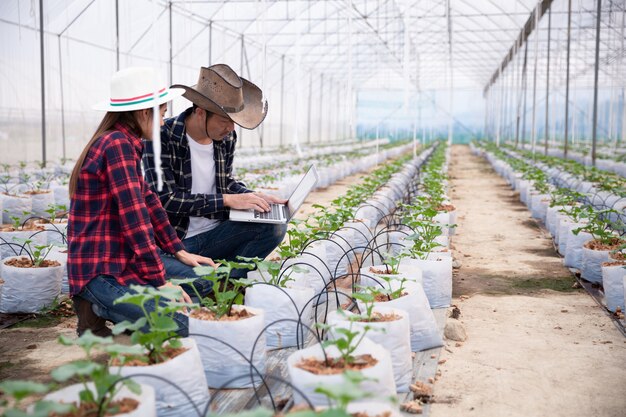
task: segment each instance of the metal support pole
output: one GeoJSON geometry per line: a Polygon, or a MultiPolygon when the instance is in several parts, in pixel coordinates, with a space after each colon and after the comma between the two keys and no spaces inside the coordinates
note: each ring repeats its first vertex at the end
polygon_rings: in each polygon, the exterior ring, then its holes
{"type": "Polygon", "coordinates": [[[284,119],[284,110],[285,106],[284,99],[284,88],[285,66],[285,56],[283,55],[281,59],[281,100],[280,121],[279,146],[281,147],[283,146],[284,124],[283,125],[284,119]]]}
{"type": "Polygon", "coordinates": [[[44,12],[43,7],[43,0],[39,0],[40,22],[39,34],[40,36],[40,66],[41,88],[41,101],[42,133],[42,163],[44,168],[46,165],[46,114],[45,91],[45,71],[44,60],[45,56],[44,51],[44,20],[43,16],[44,12]]]}
{"type": "Polygon", "coordinates": [[[320,91],[319,108],[318,118],[319,126],[318,132],[319,138],[319,142],[321,143],[323,139],[323,119],[322,115],[323,111],[323,98],[324,80],[324,76],[325,75],[321,74],[320,80],[320,84],[319,93],[320,91]]]}
{"type": "Polygon", "coordinates": [[[539,21],[539,13],[536,13],[535,16],[535,49],[534,59],[535,61],[534,65],[533,86],[533,92],[532,115],[531,138],[531,149],[534,157],[537,131],[536,130],[536,97],[538,57],[538,51],[539,29],[538,25],[539,21]]]}
{"type": "Polygon", "coordinates": [[[310,77],[309,87],[308,104],[308,110],[307,131],[307,144],[311,144],[311,129],[312,107],[312,94],[313,76],[311,72],[310,77]]]}
{"type": "Polygon", "coordinates": [[[567,37],[566,60],[566,82],[565,105],[565,115],[564,138],[564,151],[563,158],[567,159],[568,147],[569,125],[569,94],[570,88],[569,84],[570,78],[570,51],[571,17],[571,0],[568,0],[568,16],[567,37]]]}
{"type": "Polygon", "coordinates": [[[240,73],[243,78],[244,74],[244,53],[245,49],[244,40],[244,36],[242,33],[241,38],[241,43],[240,66],[240,73]]]}
{"type": "Polygon", "coordinates": [[[64,160],[67,158],[66,153],[66,138],[65,125],[64,102],[64,97],[63,74],[62,60],[61,45],[61,37],[59,34],[58,39],[58,47],[59,55],[58,53],[59,63],[60,98],[61,102],[61,119],[62,141],[62,156],[64,160]]]}
{"type": "MultiPolygon", "coordinates": [[[[169,85],[173,85],[173,26],[172,2],[169,0],[169,85]]],[[[168,108],[168,113],[170,117],[173,115],[173,106],[169,105],[168,108]]]]}
{"type": "Polygon", "coordinates": [[[592,124],[592,153],[591,151],[592,165],[596,166],[596,155],[597,133],[597,126],[598,116],[597,112],[598,104],[598,84],[599,66],[600,60],[599,58],[600,42],[601,7],[601,0],[597,0],[596,32],[594,77],[594,92],[592,124]]]}
{"type": "Polygon", "coordinates": [[[546,87],[545,110],[545,129],[544,134],[545,138],[544,149],[544,154],[547,155],[548,153],[549,129],[549,99],[550,77],[550,58],[551,36],[551,7],[548,10],[548,23],[547,46],[547,53],[546,76],[546,87]]]}
{"type": "Polygon", "coordinates": [[[119,71],[120,69],[120,59],[119,38],[119,0],[115,0],[115,19],[116,41],[116,70],[119,71]]]}
{"type": "Polygon", "coordinates": [[[209,34],[208,53],[209,53],[208,58],[208,65],[210,66],[212,62],[212,21],[210,21],[209,24],[209,34]]]}

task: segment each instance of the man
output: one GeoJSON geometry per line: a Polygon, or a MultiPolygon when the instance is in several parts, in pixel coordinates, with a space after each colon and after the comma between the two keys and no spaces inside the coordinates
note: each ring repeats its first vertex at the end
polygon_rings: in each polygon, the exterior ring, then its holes
{"type": "MultiPolygon", "coordinates": [[[[270,203],[287,203],[283,199],[250,190],[241,182],[236,181],[232,176],[233,161],[237,139],[234,129],[235,124],[247,129],[255,129],[264,119],[268,110],[260,88],[239,76],[227,65],[220,64],[201,68],[198,82],[195,86],[176,85],[171,87],[185,89],[183,96],[192,102],[193,106],[174,118],[167,119],[161,130],[161,155],[163,178],[162,192],[157,190],[157,180],[151,143],[146,148],[143,160],[147,181],[158,194],[171,222],[187,251],[215,259],[235,260],[237,256],[265,258],[283,239],[288,226],[262,223],[233,222],[228,220],[230,209],[252,209],[265,212],[270,210],[270,203]]],[[[163,253],[161,257],[168,277],[195,277],[194,269],[163,253]]],[[[236,277],[243,277],[246,271],[236,270],[232,275],[236,277]]]]}

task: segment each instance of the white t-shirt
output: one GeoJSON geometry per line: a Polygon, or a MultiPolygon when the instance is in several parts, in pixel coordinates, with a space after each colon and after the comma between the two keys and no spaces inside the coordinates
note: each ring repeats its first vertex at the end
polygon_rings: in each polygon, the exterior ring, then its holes
{"type": "MultiPolygon", "coordinates": [[[[192,139],[187,133],[187,139],[189,144],[191,156],[192,182],[191,192],[194,194],[216,194],[216,183],[215,185],[216,176],[214,156],[214,147],[213,143],[207,144],[201,144],[192,139]]],[[[213,229],[220,223],[220,220],[210,219],[203,217],[199,217],[191,216],[189,225],[185,239],[213,229]]]]}

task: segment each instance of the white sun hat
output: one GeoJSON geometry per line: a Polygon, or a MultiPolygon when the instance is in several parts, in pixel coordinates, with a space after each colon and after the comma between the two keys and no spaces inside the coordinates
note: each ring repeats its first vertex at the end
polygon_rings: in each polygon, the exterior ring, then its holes
{"type": "Polygon", "coordinates": [[[112,76],[110,88],[110,99],[92,106],[94,110],[113,112],[131,111],[151,108],[155,106],[155,95],[156,97],[156,105],[160,105],[182,95],[186,91],[181,88],[167,88],[156,70],[149,67],[131,67],[117,72],[112,76]]]}

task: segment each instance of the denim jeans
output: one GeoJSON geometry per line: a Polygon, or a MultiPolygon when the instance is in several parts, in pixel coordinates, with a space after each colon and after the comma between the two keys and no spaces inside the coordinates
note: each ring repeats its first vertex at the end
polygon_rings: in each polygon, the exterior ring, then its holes
{"type": "MultiPolygon", "coordinates": [[[[136,305],[124,303],[114,304],[116,299],[128,293],[134,293],[129,286],[125,286],[118,283],[114,277],[107,275],[100,275],[88,281],[89,282],[78,295],[93,304],[92,308],[95,314],[114,323],[118,323],[127,320],[133,322],[144,316],[143,310],[136,305]]],[[[188,317],[179,313],[175,313],[173,317],[178,326],[178,334],[184,337],[188,336],[188,317]]],[[[155,306],[153,301],[149,301],[145,306],[148,311],[153,311],[155,306]]]]}
{"type": "MultiPolygon", "coordinates": [[[[211,230],[183,240],[185,247],[188,252],[212,258],[214,261],[222,259],[229,261],[235,261],[237,256],[264,258],[272,252],[276,246],[282,242],[286,233],[287,224],[276,224],[241,222],[224,221],[215,228],[211,230]]],[[[167,278],[194,278],[199,276],[193,271],[193,267],[188,266],[177,260],[174,256],[161,252],[161,258],[165,268],[167,278]]],[[[233,270],[230,277],[241,278],[246,276],[247,270],[233,270]]],[[[204,280],[198,280],[206,282],[211,282],[204,280]]]]}

